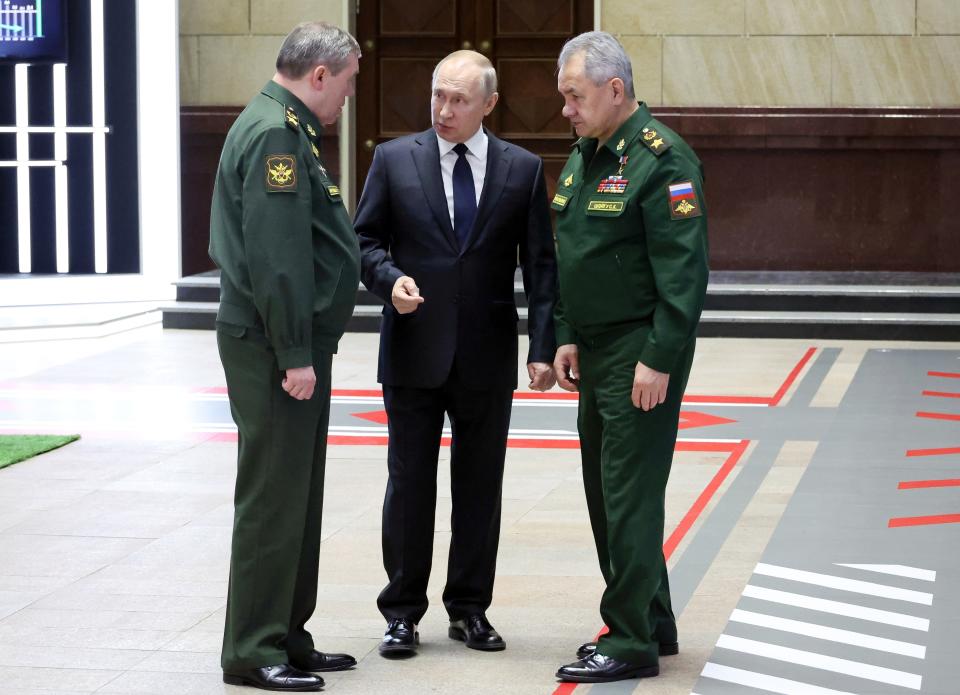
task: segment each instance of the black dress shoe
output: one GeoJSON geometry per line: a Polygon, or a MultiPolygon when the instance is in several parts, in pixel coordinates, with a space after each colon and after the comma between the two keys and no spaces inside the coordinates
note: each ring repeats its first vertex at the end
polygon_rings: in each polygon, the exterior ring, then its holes
{"type": "Polygon", "coordinates": [[[287,664],[282,664],[251,669],[239,672],[223,672],[223,682],[231,685],[250,686],[264,690],[294,692],[313,692],[320,691],[324,684],[323,678],[313,674],[302,671],[287,664]]]}
{"type": "Polygon", "coordinates": [[[659,666],[638,666],[620,661],[600,654],[595,653],[580,661],[561,667],[556,674],[557,679],[568,682],[603,683],[638,678],[653,677],[659,675],[659,666]]]}
{"type": "Polygon", "coordinates": [[[485,651],[499,651],[505,649],[505,642],[488,621],[483,614],[475,614],[464,619],[451,621],[448,634],[451,639],[459,640],[465,642],[466,646],[473,649],[485,651]]]}
{"type": "Polygon", "coordinates": [[[313,650],[305,656],[295,659],[291,658],[291,665],[300,670],[310,672],[329,672],[345,670],[356,666],[357,662],[355,658],[346,654],[323,653],[316,650],[313,650]]]}
{"type": "MultiPolygon", "coordinates": [[[[679,653],[678,642],[664,643],[660,642],[658,652],[660,656],[673,656],[679,653]]],[[[597,642],[588,642],[581,645],[578,649],[576,653],[577,658],[581,660],[596,652],[597,642]]]]}
{"type": "Polygon", "coordinates": [[[405,618],[391,619],[378,650],[382,656],[399,658],[415,656],[419,641],[419,634],[416,629],[416,625],[411,620],[405,618]]]}

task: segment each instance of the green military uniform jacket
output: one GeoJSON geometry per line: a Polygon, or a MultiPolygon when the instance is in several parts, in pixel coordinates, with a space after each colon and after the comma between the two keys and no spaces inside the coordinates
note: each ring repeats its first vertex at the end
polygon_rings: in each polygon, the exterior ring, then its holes
{"type": "Polygon", "coordinates": [[[292,93],[271,80],[243,111],[227,135],[217,174],[211,213],[210,255],[221,270],[221,301],[217,319],[221,325],[244,327],[262,326],[275,353],[281,370],[312,365],[314,351],[334,353],[353,310],[359,281],[359,250],[357,238],[337,187],[320,161],[318,146],[321,127],[315,115],[292,93]]]}
{"type": "Polygon", "coordinates": [[[558,345],[587,341],[614,330],[640,324],[652,325],[644,344],[637,346],[636,359],[654,370],[670,374],[683,350],[694,337],[701,312],[709,272],[702,167],[695,153],[672,131],[654,118],[643,103],[598,151],[596,139],[578,139],[561,175],[551,207],[557,212],[558,269],[560,294],[555,315],[558,345]]]}

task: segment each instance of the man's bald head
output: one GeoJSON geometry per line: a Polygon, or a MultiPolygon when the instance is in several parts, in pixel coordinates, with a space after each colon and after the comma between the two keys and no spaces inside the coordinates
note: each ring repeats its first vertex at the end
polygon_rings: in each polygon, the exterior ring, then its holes
{"type": "Polygon", "coordinates": [[[465,74],[474,73],[481,83],[484,99],[488,99],[497,89],[497,78],[495,70],[490,60],[482,54],[471,50],[458,50],[444,57],[435,67],[432,78],[432,89],[436,88],[437,80],[442,68],[455,71],[459,74],[465,74]]]}

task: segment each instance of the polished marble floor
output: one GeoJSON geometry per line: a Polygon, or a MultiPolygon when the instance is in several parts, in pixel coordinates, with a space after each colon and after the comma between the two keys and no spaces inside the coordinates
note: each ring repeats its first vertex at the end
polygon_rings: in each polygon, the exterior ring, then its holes
{"type": "MultiPolygon", "coordinates": [[[[575,437],[575,403],[561,394],[517,394],[504,486],[504,514],[495,599],[488,615],[509,643],[504,653],[475,653],[448,639],[440,600],[449,534],[449,479],[442,464],[430,610],[420,627],[423,646],[418,658],[400,662],[382,660],[375,650],[384,626],[374,601],[384,581],[379,542],[380,509],[386,477],[382,405],[375,379],[376,335],[349,334],[334,362],[334,402],[323,531],[319,608],[310,626],[321,649],[351,651],[361,660],[355,671],[327,675],[328,693],[511,693],[537,695],[656,693],[954,693],[957,673],[949,647],[960,640],[960,560],[942,548],[956,547],[960,514],[960,344],[708,339],[699,343],[667,498],[667,552],[680,628],[681,654],[663,659],[660,678],[601,686],[559,686],[552,673],[603,626],[596,608],[602,587],[586,516],[575,437]]],[[[80,442],[0,471],[0,693],[243,693],[220,682],[218,654],[222,629],[236,444],[212,332],[168,331],[153,325],[105,337],[0,344],[0,432],[79,432],[80,442]]]]}

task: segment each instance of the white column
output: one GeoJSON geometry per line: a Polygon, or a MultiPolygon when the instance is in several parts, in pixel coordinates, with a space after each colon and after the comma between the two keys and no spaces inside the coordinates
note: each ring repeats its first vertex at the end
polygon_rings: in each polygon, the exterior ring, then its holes
{"type": "Polygon", "coordinates": [[[139,151],[141,271],[146,280],[160,284],[175,282],[180,276],[180,186],[178,5],[176,1],[137,0],[138,18],[139,151]]]}

